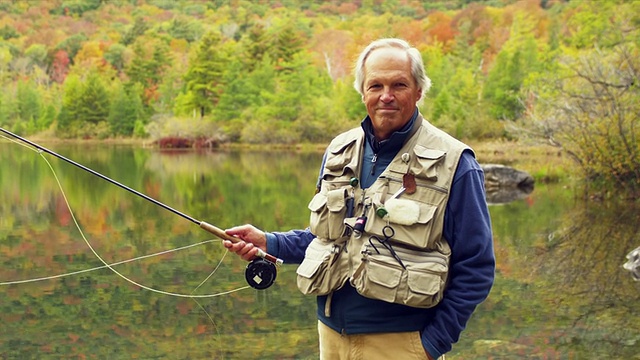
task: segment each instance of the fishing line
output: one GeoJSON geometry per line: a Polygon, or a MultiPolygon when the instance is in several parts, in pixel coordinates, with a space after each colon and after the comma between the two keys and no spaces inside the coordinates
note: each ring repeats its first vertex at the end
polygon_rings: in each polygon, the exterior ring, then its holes
{"type": "MultiPolygon", "coordinates": [[[[86,269],[50,276],[10,281],[0,282],[0,286],[12,285],[51,280],[98,270],[107,268],[107,266],[103,265],[97,267],[86,269]]],[[[115,266],[146,259],[147,258],[168,254],[172,252],[183,250],[193,247],[220,240],[207,240],[202,242],[188,245],[169,250],[167,250],[130,259],[124,260],[109,264],[110,266],[115,266]]]]}
{"type": "MultiPolygon", "coordinates": [[[[115,185],[149,201],[179,216],[196,224],[201,228],[211,233],[224,240],[227,240],[235,243],[241,241],[233,236],[229,235],[221,229],[204,221],[198,220],[186,214],[172,208],[165,204],[93,170],[30,141],[0,127],[0,131],[14,138],[39,150],[38,153],[43,157],[41,152],[45,152],[71,164],[96,176],[115,185]]],[[[277,267],[284,261],[268,253],[257,247],[257,257],[248,264],[245,270],[245,279],[251,287],[261,290],[268,288],[274,283],[277,275],[277,267]]]]}
{"type": "MultiPolygon", "coordinates": [[[[240,288],[223,292],[212,294],[204,294],[200,295],[179,293],[171,292],[157,289],[144,285],[133,280],[122,274],[114,268],[101,257],[93,247],[86,237],[79,224],[71,208],[71,207],[61,183],[55,171],[50,163],[42,153],[43,152],[41,148],[34,148],[18,143],[29,149],[36,152],[45,162],[51,171],[61,192],[64,201],[75,225],[84,241],[96,258],[98,258],[103,265],[101,268],[107,268],[127,282],[146,290],[160,294],[170,296],[195,299],[196,298],[210,298],[228,294],[249,288],[249,286],[240,287],[240,288]]],[[[214,270],[206,279],[210,278],[220,265],[221,261],[214,270]]],[[[6,130],[0,128],[1,131],[6,132],[6,130]]],[[[13,142],[17,142],[12,139],[8,139],[13,142]]],[[[174,250],[167,250],[170,252],[174,250]]]]}

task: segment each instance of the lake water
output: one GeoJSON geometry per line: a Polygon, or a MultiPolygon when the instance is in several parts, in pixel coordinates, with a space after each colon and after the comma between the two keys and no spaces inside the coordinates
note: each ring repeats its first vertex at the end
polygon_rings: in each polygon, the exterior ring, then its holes
{"type": "MultiPolygon", "coordinates": [[[[261,291],[248,288],[244,279],[245,262],[232,255],[227,256],[219,241],[190,221],[58,159],[14,143],[0,143],[0,359],[312,359],[318,357],[314,298],[302,296],[295,286],[295,265],[282,265],[274,286],[261,291]]],[[[498,275],[490,296],[478,309],[447,359],[631,359],[640,357],[640,286],[622,266],[629,251],[640,245],[640,211],[630,203],[606,203],[584,198],[569,184],[538,185],[525,199],[490,207],[494,231],[498,275]]],[[[313,194],[321,153],[274,151],[170,151],[109,145],[45,144],[48,148],[163,203],[190,218],[224,228],[248,222],[273,232],[305,227],[308,219],[307,204],[313,194]]]]}

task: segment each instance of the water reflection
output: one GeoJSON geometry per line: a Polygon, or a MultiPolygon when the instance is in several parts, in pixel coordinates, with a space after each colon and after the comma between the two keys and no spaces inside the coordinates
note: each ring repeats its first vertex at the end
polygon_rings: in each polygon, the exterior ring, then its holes
{"type": "Polygon", "coordinates": [[[503,204],[526,198],[534,189],[535,180],[531,175],[524,171],[507,166],[498,164],[481,164],[484,173],[485,179],[486,199],[489,204],[503,204]]]}
{"type": "Polygon", "coordinates": [[[561,348],[569,348],[579,354],[604,358],[632,358],[638,355],[637,351],[640,347],[640,328],[637,320],[640,316],[640,286],[622,266],[629,251],[640,244],[640,212],[636,204],[627,202],[598,202],[587,201],[581,202],[565,215],[561,226],[540,250],[540,255],[537,261],[539,273],[550,282],[550,286],[543,296],[565,314],[570,314],[574,322],[564,330],[561,348]],[[560,293],[550,289],[564,289],[560,293]]]}
{"type": "MultiPolygon", "coordinates": [[[[639,286],[622,267],[627,252],[639,245],[638,209],[628,204],[584,203],[576,200],[568,184],[542,185],[522,198],[490,209],[493,223],[498,271],[495,285],[487,301],[481,305],[447,359],[579,359],[591,356],[612,359],[632,358],[640,340],[640,330],[637,325],[639,286]]],[[[104,358],[317,359],[315,299],[300,295],[295,284],[295,266],[284,265],[273,287],[263,291],[245,290],[223,296],[195,300],[158,294],[133,286],[106,269],[38,282],[0,286],[0,359],[97,357],[104,358]]],[[[192,216],[224,228],[249,221],[269,231],[305,227],[308,220],[307,203],[312,196],[321,153],[273,152],[177,152],[166,154],[150,149],[54,145],[54,150],[192,216]]],[[[37,154],[13,145],[0,143],[0,282],[62,274],[101,266],[78,232],[50,170],[37,154]]],[[[211,236],[191,223],[125,191],[63,163],[51,160],[78,222],[97,252],[111,263],[208,240],[211,236]]],[[[209,294],[245,287],[243,272],[247,263],[226,254],[218,242],[117,266],[119,272],[140,283],[171,292],[209,294]]]]}
{"type": "Polygon", "coordinates": [[[492,205],[495,204],[504,204],[527,198],[533,190],[533,186],[529,187],[517,187],[503,188],[488,190],[486,194],[486,198],[488,203],[492,205]]]}

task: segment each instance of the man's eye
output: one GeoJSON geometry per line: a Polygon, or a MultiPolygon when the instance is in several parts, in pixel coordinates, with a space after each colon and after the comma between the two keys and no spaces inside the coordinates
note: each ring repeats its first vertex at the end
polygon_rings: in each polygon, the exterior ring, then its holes
{"type": "Polygon", "coordinates": [[[371,84],[373,85],[369,85],[368,89],[371,89],[372,90],[380,88],[382,86],[379,84],[371,84]]]}

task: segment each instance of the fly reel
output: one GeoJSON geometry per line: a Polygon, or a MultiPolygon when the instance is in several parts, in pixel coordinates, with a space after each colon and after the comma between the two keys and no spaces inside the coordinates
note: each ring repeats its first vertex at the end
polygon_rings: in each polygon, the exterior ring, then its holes
{"type": "Polygon", "coordinates": [[[259,257],[251,261],[247,266],[245,270],[245,278],[247,282],[251,287],[259,290],[263,290],[271,286],[275,282],[277,274],[277,269],[274,263],[259,257]]]}

